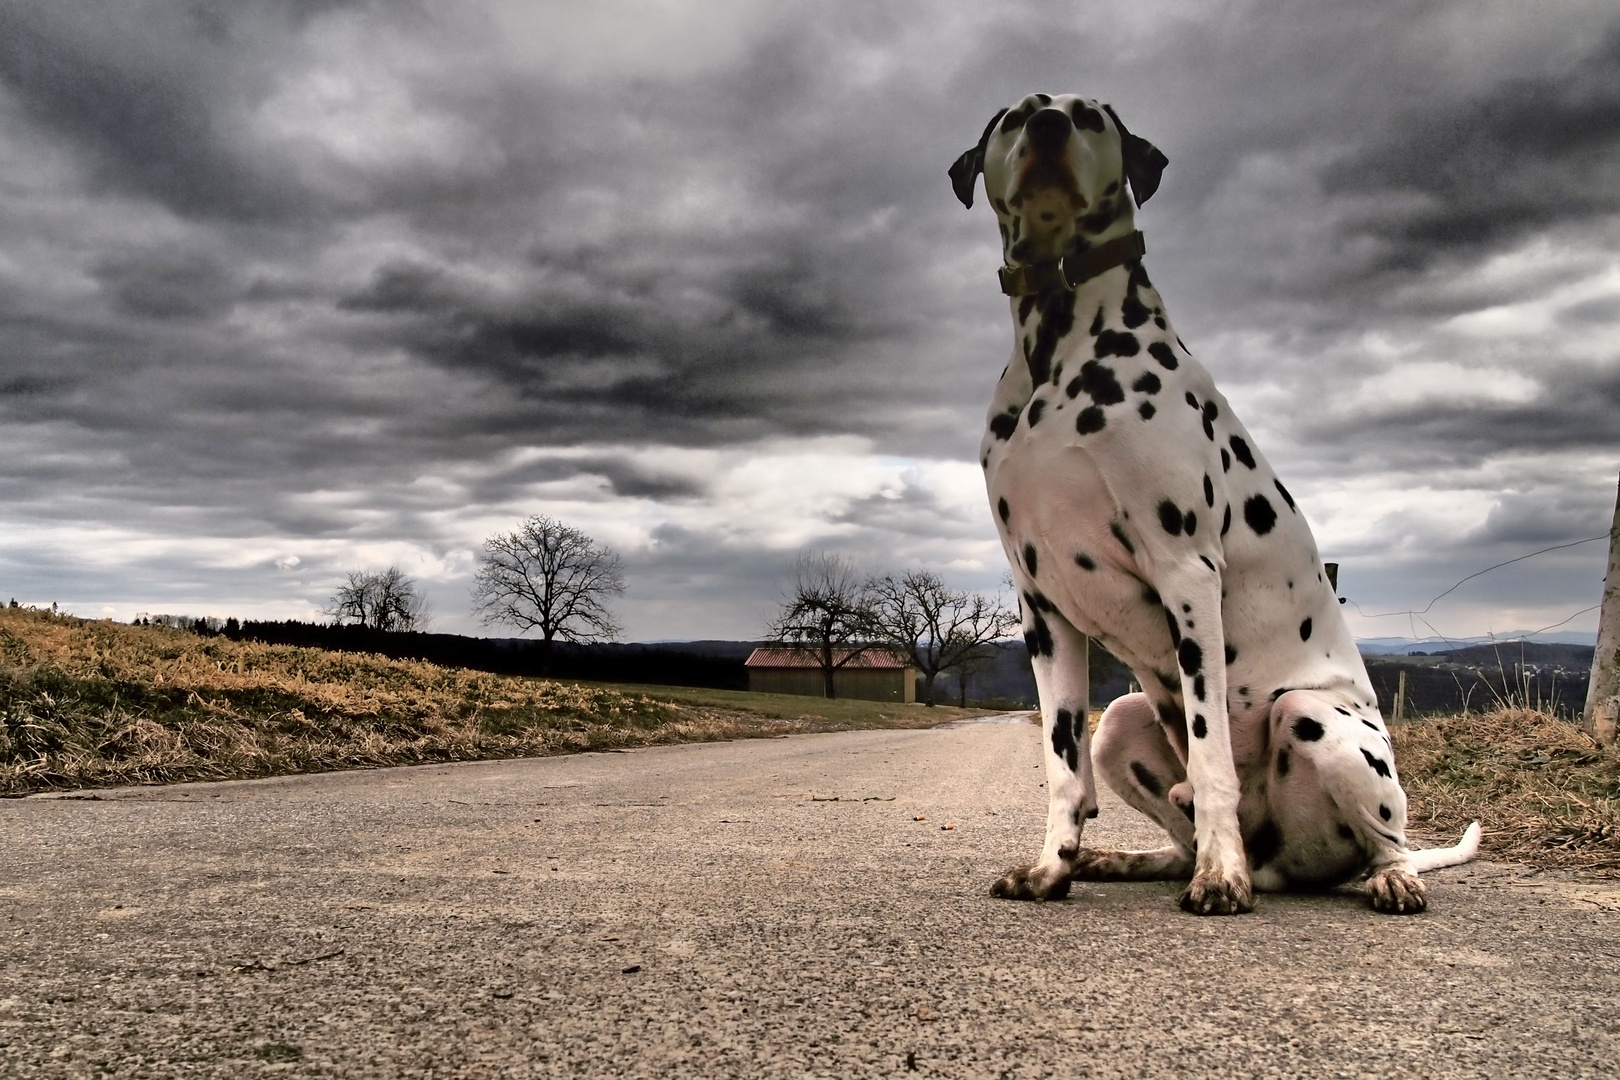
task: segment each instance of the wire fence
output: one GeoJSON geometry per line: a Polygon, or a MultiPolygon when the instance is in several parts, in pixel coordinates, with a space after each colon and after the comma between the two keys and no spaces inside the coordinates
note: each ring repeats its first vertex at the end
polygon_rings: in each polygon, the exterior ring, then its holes
{"type": "MultiPolygon", "coordinates": [[[[1416,623],[1421,622],[1431,635],[1455,647],[1462,647],[1440,632],[1425,617],[1437,603],[1468,582],[1491,572],[1547,553],[1608,539],[1608,532],[1594,536],[1549,546],[1497,563],[1465,576],[1434,597],[1422,608],[1388,612],[1366,612],[1353,600],[1346,600],[1347,604],[1363,617],[1370,619],[1407,616],[1413,638],[1418,638],[1416,623]]],[[[1602,604],[1596,603],[1571,614],[1557,622],[1511,638],[1500,639],[1501,643],[1526,641],[1535,636],[1560,627],[1587,613],[1597,610],[1602,604]]]]}
{"type": "Polygon", "coordinates": [[[1607,533],[1539,548],[1470,573],[1430,599],[1423,607],[1383,612],[1366,612],[1354,600],[1343,601],[1365,619],[1406,617],[1413,641],[1419,640],[1418,624],[1447,646],[1443,656],[1366,657],[1367,671],[1386,713],[1399,717],[1404,712],[1466,712],[1484,706],[1534,708],[1557,715],[1576,716],[1583,707],[1592,658],[1584,653],[1585,647],[1531,641],[1601,607],[1601,602],[1589,605],[1541,628],[1505,637],[1459,642],[1440,632],[1427,617],[1436,605],[1469,581],[1539,556],[1608,539],[1607,533]],[[1504,646],[1519,646],[1516,659],[1511,648],[1504,653],[1504,646]]]}

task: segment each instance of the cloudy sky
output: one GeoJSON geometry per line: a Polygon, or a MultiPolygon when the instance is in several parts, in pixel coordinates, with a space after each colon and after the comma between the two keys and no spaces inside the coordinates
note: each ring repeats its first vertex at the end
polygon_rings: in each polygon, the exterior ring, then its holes
{"type": "MultiPolygon", "coordinates": [[[[974,458],[988,396],[1012,345],[992,215],[956,203],[944,171],[999,107],[1035,89],[1100,97],[1170,157],[1161,190],[1138,217],[1169,312],[1301,501],[1346,593],[1366,613],[1415,608],[1469,572],[1541,547],[1607,532],[1620,464],[1620,8],[1592,2],[1155,2],[1085,3],[618,0],[333,0],[11,0],[0,9],[0,593],[97,617],[151,612],[309,618],[348,570],[400,566],[429,589],[439,630],[476,631],[467,593],[483,537],[539,512],[575,523],[624,555],[629,589],[617,608],[632,640],[757,636],[801,547],[842,551],[874,569],[929,565],[962,587],[995,587],[1003,567],[974,458]]],[[[1470,581],[1417,620],[1351,616],[1357,636],[1533,630],[1597,602],[1606,545],[1591,542],[1470,581]]],[[[1591,632],[1595,611],[1562,628],[1591,632]]]]}

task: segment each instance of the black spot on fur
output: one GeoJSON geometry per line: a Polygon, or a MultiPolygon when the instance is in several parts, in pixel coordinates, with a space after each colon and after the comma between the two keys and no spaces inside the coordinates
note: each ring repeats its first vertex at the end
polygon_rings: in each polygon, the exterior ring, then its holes
{"type": "Polygon", "coordinates": [[[1248,445],[1241,436],[1233,435],[1229,440],[1232,450],[1238,461],[1251,470],[1256,468],[1256,462],[1248,445]]]}
{"type": "Polygon", "coordinates": [[[1379,809],[1379,813],[1382,819],[1387,822],[1391,820],[1392,813],[1387,805],[1380,804],[1379,809]]]}
{"type": "Polygon", "coordinates": [[[1127,328],[1134,329],[1140,326],[1148,320],[1151,314],[1150,310],[1142,302],[1133,290],[1126,297],[1122,305],[1122,321],[1127,328]]]}
{"type": "Polygon", "coordinates": [[[1106,421],[1102,408],[1093,404],[1078,412],[1076,419],[1076,431],[1080,434],[1090,434],[1100,431],[1105,427],[1106,421]]]}
{"type": "Polygon", "coordinates": [[[1267,818],[1253,834],[1244,840],[1251,868],[1258,869],[1275,858],[1282,846],[1282,838],[1279,828],[1273,820],[1267,818]]]}
{"type": "Polygon", "coordinates": [[[1183,528],[1183,515],[1177,506],[1170,500],[1166,499],[1159,504],[1158,511],[1161,525],[1165,532],[1173,536],[1179,536],[1183,528]]]}
{"type": "Polygon", "coordinates": [[[1161,341],[1152,343],[1148,348],[1149,354],[1167,370],[1176,370],[1179,362],[1172,349],[1167,343],[1161,341]]]}
{"type": "Polygon", "coordinates": [[[1257,494],[1250,497],[1244,504],[1244,519],[1257,535],[1264,535],[1270,532],[1276,521],[1276,513],[1269,501],[1262,495],[1257,494]]]}
{"type": "Polygon", "coordinates": [[[1225,646],[1225,662],[1227,666],[1233,665],[1237,657],[1237,650],[1228,642],[1225,646]]]}
{"type": "Polygon", "coordinates": [[[1089,819],[1093,819],[1099,816],[1099,808],[1094,807],[1088,811],[1085,816],[1089,819]]]}
{"type": "Polygon", "coordinates": [[[1310,716],[1301,716],[1293,723],[1293,732],[1295,737],[1301,741],[1310,742],[1318,741],[1323,737],[1325,730],[1320,722],[1310,716]]]}
{"type": "Polygon", "coordinates": [[[1223,472],[1229,472],[1231,461],[1230,455],[1227,449],[1223,448],[1220,450],[1223,472]]]}
{"type": "Polygon", "coordinates": [[[1025,565],[1031,577],[1037,576],[1037,553],[1033,544],[1027,542],[1024,546],[1023,553],[1025,565]]]}
{"type": "Polygon", "coordinates": [[[1007,500],[1003,497],[998,500],[998,513],[1000,518],[1003,523],[1008,523],[1010,514],[1010,508],[1007,500]]]}
{"type": "Polygon", "coordinates": [[[1032,428],[1038,423],[1043,413],[1046,403],[1046,399],[1038,397],[1032,400],[1027,410],[1027,418],[1028,426],[1032,428]]]}
{"type": "Polygon", "coordinates": [[[1217,569],[1207,556],[1201,555],[1199,557],[1201,562],[1212,572],[1217,569]]]}
{"type": "Polygon", "coordinates": [[[1037,298],[1035,295],[1029,295],[1022,298],[1019,305],[1019,313],[1018,317],[1020,323],[1026,322],[1036,306],[1037,298]]]}
{"type": "Polygon", "coordinates": [[[1368,765],[1379,775],[1388,778],[1391,776],[1391,771],[1386,761],[1375,756],[1363,748],[1361,752],[1368,765]]]}
{"type": "Polygon", "coordinates": [[[1110,531],[1115,538],[1129,554],[1134,555],[1135,549],[1133,544],[1118,521],[1110,521],[1110,531]]]}
{"type": "Polygon", "coordinates": [[[1104,313],[1103,308],[1099,306],[1089,330],[1090,336],[1094,338],[1100,335],[1103,329],[1104,323],[1104,313]]]}
{"type": "Polygon", "coordinates": [[[1140,762],[1133,761],[1129,764],[1131,771],[1139,785],[1153,797],[1162,797],[1164,790],[1160,780],[1140,762]]]}
{"type": "Polygon", "coordinates": [[[1125,395],[1113,369],[1094,360],[1083,363],[1079,376],[1070,385],[1069,397],[1074,397],[1072,389],[1077,382],[1080,388],[1090,395],[1096,404],[1106,406],[1124,402],[1125,395]]]}
{"type": "Polygon", "coordinates": [[[1185,514],[1183,523],[1183,527],[1187,535],[1191,536],[1195,534],[1197,525],[1197,518],[1194,511],[1189,510],[1185,514]]]}
{"type": "Polygon", "coordinates": [[[1137,355],[1140,350],[1140,345],[1134,333],[1104,330],[1098,335],[1094,348],[1094,356],[1099,359],[1109,356],[1127,357],[1137,355]]]}
{"type": "Polygon", "coordinates": [[[1206,506],[1213,507],[1214,499],[1214,491],[1211,479],[1207,473],[1203,476],[1203,487],[1206,506]]]}
{"type": "Polygon", "coordinates": [[[1055,652],[1049,625],[1037,611],[1033,616],[1033,625],[1025,634],[1026,646],[1031,657],[1050,656],[1055,652]]]}
{"type": "Polygon", "coordinates": [[[1363,718],[1360,722],[1365,726],[1376,732],[1379,731],[1378,726],[1369,720],[1363,718]]]}
{"type": "Polygon", "coordinates": [[[1075,825],[1079,825],[1081,820],[1081,815],[1079,809],[1077,808],[1070,813],[1071,824],[1075,825]]]}
{"type": "Polygon", "coordinates": [[[1202,702],[1206,700],[1206,687],[1204,675],[1201,673],[1194,676],[1193,681],[1193,688],[1194,696],[1198,701],[1202,702]]]}
{"type": "Polygon", "coordinates": [[[1352,715],[1350,712],[1341,706],[1335,706],[1334,708],[1336,712],[1348,717],[1352,715]]]}
{"type": "Polygon", "coordinates": [[[1144,601],[1149,604],[1157,606],[1162,604],[1162,600],[1160,595],[1156,589],[1151,584],[1144,582],[1142,586],[1141,594],[1144,601]]]}
{"type": "Polygon", "coordinates": [[[1065,289],[1059,289],[1040,295],[1039,302],[1041,318],[1027,362],[1033,382],[1037,385],[1047,382],[1050,376],[1051,361],[1058,342],[1073,330],[1075,293],[1065,289]]]}
{"type": "Polygon", "coordinates": [[[1057,712],[1051,735],[1051,741],[1054,752],[1063,759],[1071,773],[1077,771],[1079,760],[1071,711],[1062,708],[1057,712]]]}
{"type": "Polygon", "coordinates": [[[1176,616],[1166,607],[1164,611],[1173,647],[1179,647],[1182,641],[1180,629],[1176,616]]]}
{"type": "Polygon", "coordinates": [[[1161,379],[1154,373],[1150,371],[1145,371],[1132,383],[1132,390],[1149,394],[1156,394],[1162,389],[1161,379]]]}
{"type": "Polygon", "coordinates": [[[1088,571],[1095,571],[1097,566],[1096,562],[1088,555],[1084,553],[1077,553],[1074,557],[1075,564],[1088,571]]]}
{"type": "Polygon", "coordinates": [[[1138,407],[1138,411],[1143,420],[1150,420],[1156,412],[1156,408],[1151,401],[1143,401],[1138,407]]]}
{"type": "Polygon", "coordinates": [[[1346,841],[1355,842],[1355,834],[1352,828],[1345,823],[1341,822],[1337,824],[1337,832],[1340,838],[1346,841]]]}
{"type": "Polygon", "coordinates": [[[1197,398],[1191,391],[1187,391],[1185,395],[1185,400],[1190,407],[1196,410],[1201,408],[1197,398]]]}
{"type": "Polygon", "coordinates": [[[1218,417],[1218,406],[1212,401],[1208,401],[1203,404],[1202,415],[1202,423],[1207,437],[1210,441],[1214,441],[1214,430],[1213,421],[1218,417]]]}
{"type": "Polygon", "coordinates": [[[1276,773],[1278,777],[1286,777],[1290,769],[1291,763],[1289,752],[1285,749],[1279,751],[1276,760],[1276,773]]]}
{"type": "Polygon", "coordinates": [[[989,422],[989,428],[998,440],[1007,440],[1016,428],[1019,414],[1006,412],[995,415],[989,422]]]}
{"type": "Polygon", "coordinates": [[[1192,735],[1200,740],[1207,736],[1207,724],[1203,715],[1199,714],[1195,714],[1191,727],[1192,735]]]}
{"type": "Polygon", "coordinates": [[[1285,501],[1291,511],[1296,509],[1296,505],[1294,499],[1281,482],[1282,481],[1274,479],[1274,485],[1285,501]]]}
{"type": "Polygon", "coordinates": [[[1178,649],[1178,658],[1182,671],[1188,675],[1193,675],[1202,669],[1202,650],[1196,642],[1190,639],[1184,639],[1178,649]]]}
{"type": "Polygon", "coordinates": [[[1223,519],[1223,523],[1219,534],[1224,537],[1229,530],[1231,522],[1231,507],[1229,503],[1225,508],[1223,519]]]}

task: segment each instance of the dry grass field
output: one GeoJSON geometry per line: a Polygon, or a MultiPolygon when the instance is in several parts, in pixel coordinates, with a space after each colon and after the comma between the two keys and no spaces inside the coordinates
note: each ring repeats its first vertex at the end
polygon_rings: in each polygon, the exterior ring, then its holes
{"type": "Polygon", "coordinates": [[[922,727],[979,711],[673,688],[624,687],[511,677],[376,656],[200,637],[185,631],[90,621],[28,609],[0,609],[0,797],[52,789],[252,777],[290,773],[561,753],[862,727],[922,727]]]}
{"type": "Polygon", "coordinates": [[[1453,843],[1470,820],[1480,820],[1485,831],[1484,850],[1492,858],[1620,875],[1620,745],[1600,746],[1567,720],[1530,709],[1505,708],[1483,713],[1417,720],[1391,727],[1400,777],[1409,799],[1409,833],[1434,844],[1453,843]]]}

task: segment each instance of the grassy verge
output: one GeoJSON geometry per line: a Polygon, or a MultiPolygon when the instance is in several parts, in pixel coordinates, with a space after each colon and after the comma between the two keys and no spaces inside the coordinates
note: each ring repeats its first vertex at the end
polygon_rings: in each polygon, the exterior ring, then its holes
{"type": "Polygon", "coordinates": [[[1453,843],[1470,820],[1480,820],[1485,831],[1483,850],[1487,857],[1527,862],[1533,865],[1620,874],[1620,746],[1601,747],[1572,724],[1545,713],[1519,708],[1417,721],[1391,728],[1400,775],[1409,799],[1409,829],[1436,843],[1453,843]]]}
{"type": "Polygon", "coordinates": [[[0,797],[64,788],[238,778],[341,769],[537,755],[861,727],[922,727],[978,712],[663,687],[627,687],[507,677],[376,656],[197,637],[187,632],[80,620],[24,609],[2,609],[0,613],[0,797]]]}

